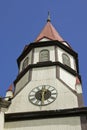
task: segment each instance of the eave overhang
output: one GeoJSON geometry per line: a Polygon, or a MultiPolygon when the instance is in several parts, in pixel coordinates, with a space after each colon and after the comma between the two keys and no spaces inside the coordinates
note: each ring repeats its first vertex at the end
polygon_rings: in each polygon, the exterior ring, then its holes
{"type": "Polygon", "coordinates": [[[5,122],[10,122],[19,121],[30,120],[43,119],[58,118],[74,117],[81,116],[79,117],[83,116],[87,116],[87,107],[82,107],[84,108],[74,108],[68,109],[54,110],[42,111],[28,112],[15,113],[11,113],[5,114],[5,122]]]}
{"type": "Polygon", "coordinates": [[[25,73],[31,69],[35,68],[44,67],[54,66],[58,66],[66,70],[70,73],[75,76],[78,76],[81,82],[81,76],[78,74],[80,73],[78,73],[74,70],[66,65],[62,64],[63,63],[56,61],[58,62],[47,61],[45,62],[39,62],[36,64],[32,64],[28,65],[26,69],[25,69],[20,73],[19,74],[14,82],[14,87],[18,81],[22,78],[22,75],[23,77],[25,73]]]}
{"type": "Polygon", "coordinates": [[[19,56],[17,60],[18,66],[19,68],[20,64],[20,63],[25,56],[33,49],[39,47],[52,46],[57,46],[64,50],[70,54],[75,57],[76,60],[78,58],[78,54],[73,50],[60,42],[61,41],[54,40],[52,41],[47,41],[43,42],[31,43],[27,46],[26,50],[24,50],[20,56],[19,56]]]}

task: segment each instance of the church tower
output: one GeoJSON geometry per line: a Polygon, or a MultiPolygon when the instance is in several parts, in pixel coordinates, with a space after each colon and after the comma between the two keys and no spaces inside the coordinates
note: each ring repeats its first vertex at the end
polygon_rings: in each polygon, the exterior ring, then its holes
{"type": "Polygon", "coordinates": [[[24,130],[39,130],[43,129],[50,130],[86,130],[87,126],[86,127],[87,122],[86,117],[84,114],[87,114],[87,108],[84,107],[82,92],[81,77],[79,74],[78,55],[72,48],[59,34],[51,23],[50,16],[49,14],[48,16],[47,23],[39,35],[34,42],[29,44],[30,45],[26,45],[23,51],[17,60],[18,68],[18,72],[19,72],[15,80],[14,81],[14,93],[12,90],[12,85],[8,90],[6,96],[6,101],[11,101],[11,103],[7,109],[5,113],[5,130],[11,130],[15,129],[20,130],[26,129],[24,130]]]}

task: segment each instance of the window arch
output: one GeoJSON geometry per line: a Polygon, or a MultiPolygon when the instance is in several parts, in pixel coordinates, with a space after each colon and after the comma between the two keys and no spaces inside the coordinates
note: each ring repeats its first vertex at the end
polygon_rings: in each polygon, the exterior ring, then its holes
{"type": "Polygon", "coordinates": [[[28,65],[29,58],[27,56],[23,62],[22,69],[23,71],[28,65]]]}
{"type": "Polygon", "coordinates": [[[41,50],[40,53],[40,62],[49,61],[49,50],[41,50]]]}
{"type": "Polygon", "coordinates": [[[64,64],[70,67],[71,66],[70,63],[70,59],[68,55],[66,54],[62,54],[63,64],[64,64]]]}

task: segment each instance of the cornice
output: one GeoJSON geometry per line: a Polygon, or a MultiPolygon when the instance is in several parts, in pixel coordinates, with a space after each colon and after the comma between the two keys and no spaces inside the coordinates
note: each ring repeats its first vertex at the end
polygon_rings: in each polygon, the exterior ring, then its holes
{"type": "Polygon", "coordinates": [[[21,76],[25,76],[23,75],[28,71],[33,68],[45,67],[54,66],[59,66],[64,69],[70,73],[75,76],[78,76],[81,82],[81,78],[79,74],[74,70],[66,65],[63,64],[57,61],[58,62],[45,61],[47,62],[39,62],[36,64],[31,64],[27,66],[27,68],[20,73],[19,74],[14,82],[14,85],[23,77],[21,76]]]}
{"type": "Polygon", "coordinates": [[[57,46],[64,50],[73,56],[77,59],[78,58],[78,54],[73,50],[62,43],[56,40],[51,41],[40,42],[34,43],[30,43],[27,47],[18,58],[17,60],[18,66],[19,67],[21,60],[34,48],[40,47],[51,46],[57,46]]]}
{"type": "Polygon", "coordinates": [[[83,116],[87,116],[87,107],[84,107],[80,108],[72,108],[68,109],[54,110],[42,111],[28,112],[14,113],[9,113],[7,114],[6,112],[5,117],[5,122],[9,122],[20,121],[29,120],[42,119],[57,118],[61,118],[72,117],[81,116],[79,117],[83,116]]]}

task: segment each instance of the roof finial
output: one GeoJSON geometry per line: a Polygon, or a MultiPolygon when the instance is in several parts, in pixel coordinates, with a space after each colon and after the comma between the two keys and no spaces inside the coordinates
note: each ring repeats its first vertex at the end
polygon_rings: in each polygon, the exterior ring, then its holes
{"type": "Polygon", "coordinates": [[[48,15],[47,22],[50,22],[51,20],[50,16],[50,12],[48,10],[48,15]]]}

